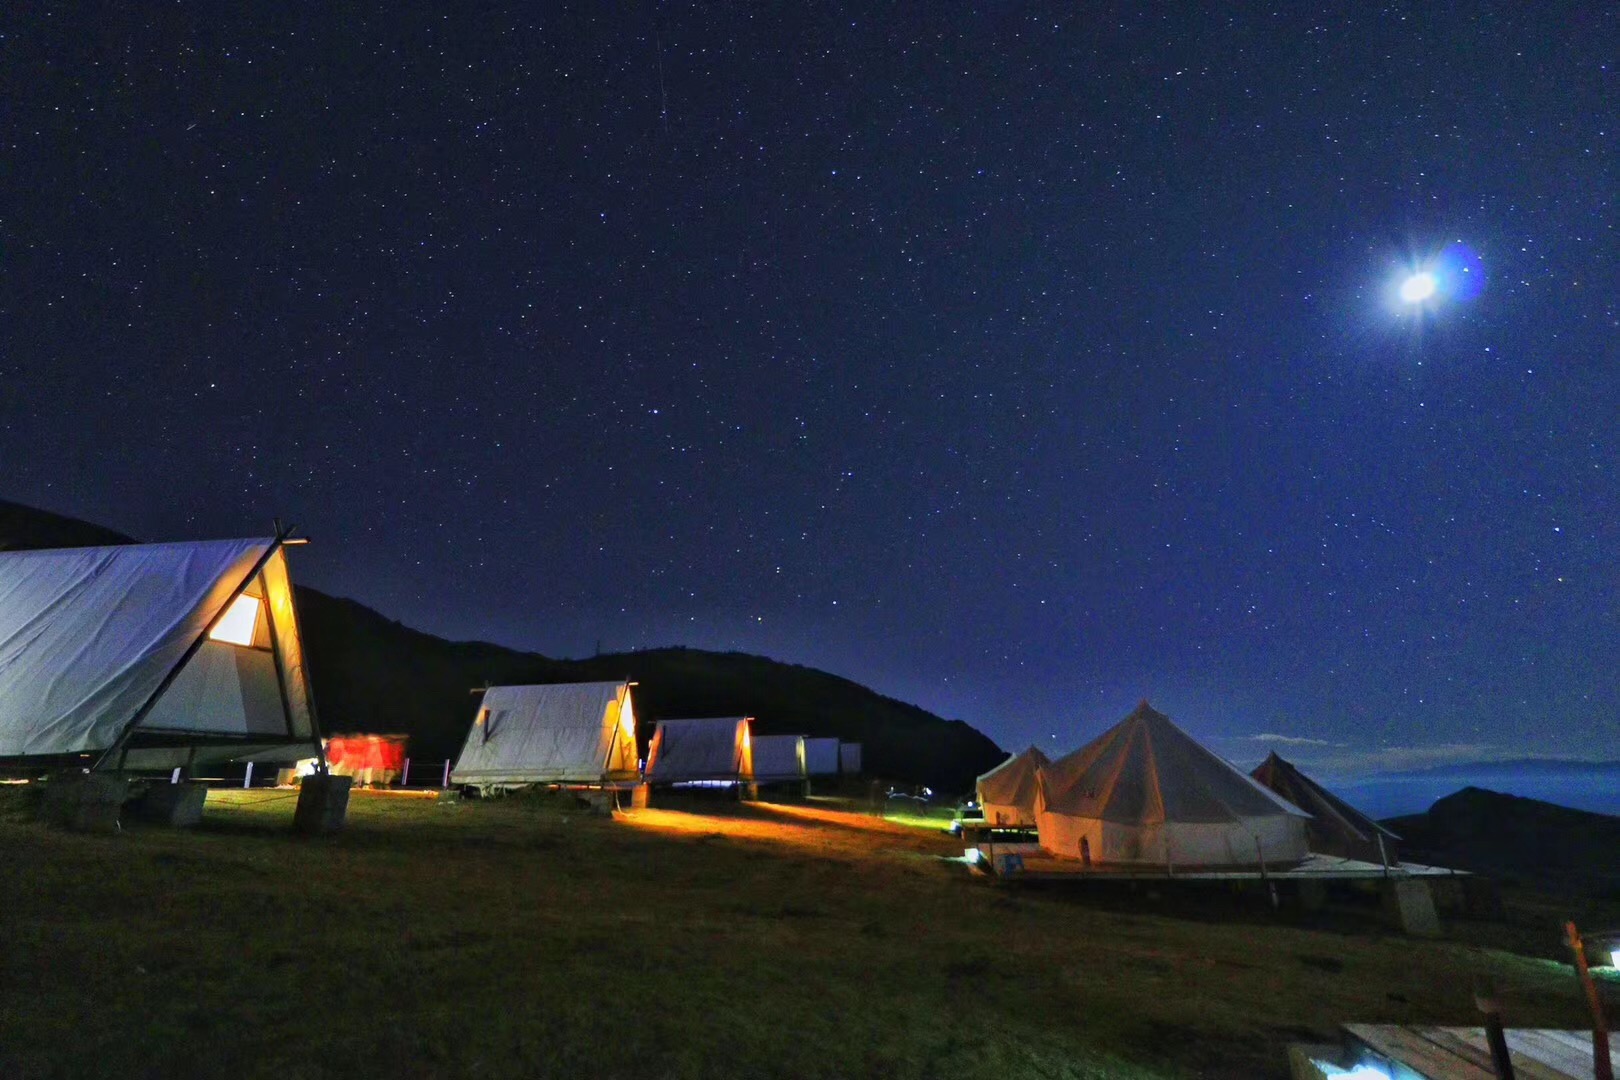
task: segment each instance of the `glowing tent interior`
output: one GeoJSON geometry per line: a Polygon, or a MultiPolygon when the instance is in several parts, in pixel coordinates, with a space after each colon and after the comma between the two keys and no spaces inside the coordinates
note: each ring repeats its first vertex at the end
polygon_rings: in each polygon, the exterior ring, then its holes
{"type": "Polygon", "coordinates": [[[1397,844],[1399,839],[1394,833],[1328,791],[1273,751],[1251,774],[1258,783],[1311,815],[1305,827],[1307,844],[1310,851],[1381,864],[1398,864],[1397,844]]]}
{"type": "Polygon", "coordinates": [[[1227,867],[1292,864],[1306,857],[1305,813],[1211,752],[1144,701],[1124,720],[1091,743],[1039,770],[1035,814],[1041,847],[1055,854],[1106,864],[1144,864],[1169,867],[1227,867]]]}
{"type": "Polygon", "coordinates": [[[1051,762],[1038,748],[1031,747],[977,778],[977,798],[983,810],[984,822],[989,825],[1030,827],[1035,825],[1035,804],[1039,770],[1051,762]]]}
{"type": "Polygon", "coordinates": [[[0,758],[57,761],[147,770],[242,759],[293,760],[320,749],[284,549],[289,538],[278,538],[74,548],[0,553],[0,758]]]}
{"type": "Polygon", "coordinates": [[[649,751],[646,778],[651,783],[660,784],[727,781],[732,782],[749,782],[754,776],[749,717],[660,720],[656,726],[649,751]]]}
{"type": "Polygon", "coordinates": [[[638,778],[634,709],[630,682],[608,682],[488,687],[484,692],[481,703],[451,774],[451,783],[485,788],[534,784],[594,785],[635,782],[638,778]]]}

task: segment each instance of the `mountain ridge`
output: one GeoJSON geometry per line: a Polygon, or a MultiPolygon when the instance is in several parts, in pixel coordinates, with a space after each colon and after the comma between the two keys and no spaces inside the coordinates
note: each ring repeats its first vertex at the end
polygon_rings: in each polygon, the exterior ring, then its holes
{"type": "MultiPolygon", "coordinates": [[[[295,584],[301,628],[318,710],[325,732],[409,734],[413,758],[442,760],[457,755],[476,708],[475,689],[481,685],[629,679],[640,683],[635,693],[643,753],[651,733],[651,719],[709,715],[754,715],[758,734],[802,733],[862,742],[865,771],[885,779],[957,792],[971,791],[974,778],[1006,757],[995,743],[965,721],[946,719],[832,673],[751,654],[670,647],[573,659],[552,658],[488,642],[448,640],[404,624],[360,602],[295,584]]],[[[139,542],[102,526],[0,499],[0,551],[47,547],[98,546],[139,542]]]]}

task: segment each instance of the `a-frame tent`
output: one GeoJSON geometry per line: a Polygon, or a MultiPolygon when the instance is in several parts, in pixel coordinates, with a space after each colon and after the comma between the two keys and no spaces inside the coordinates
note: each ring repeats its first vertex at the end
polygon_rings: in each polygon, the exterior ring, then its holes
{"type": "Polygon", "coordinates": [[[747,783],[754,779],[749,717],[660,720],[656,725],[648,756],[646,776],[649,783],[662,784],[721,781],[747,783]]]}
{"type": "Polygon", "coordinates": [[[272,538],[0,552],[0,758],[30,765],[52,763],[149,770],[241,759],[288,760],[321,752],[282,536],[272,538]]]}
{"type": "Polygon", "coordinates": [[[585,683],[488,687],[450,776],[453,784],[483,787],[520,786],[530,784],[587,785],[631,783],[638,779],[634,705],[629,681],[585,683]]]}
{"type": "Polygon", "coordinates": [[[751,752],[754,778],[759,784],[796,782],[803,782],[808,777],[805,754],[805,738],[800,735],[772,735],[768,736],[753,736],[751,740],[751,752]]]}
{"type": "Polygon", "coordinates": [[[992,826],[1031,827],[1035,825],[1035,805],[1039,770],[1051,762],[1038,748],[1032,746],[977,778],[976,786],[977,798],[982,808],[985,823],[992,826]]]}
{"type": "Polygon", "coordinates": [[[1324,788],[1292,764],[1273,752],[1250,774],[1257,782],[1311,815],[1305,827],[1307,843],[1311,851],[1375,863],[1392,865],[1398,862],[1397,835],[1324,788]]]}
{"type": "Polygon", "coordinates": [[[839,774],[839,754],[840,740],[835,737],[806,737],[805,742],[806,759],[808,773],[811,777],[824,776],[835,776],[839,774]]]}
{"type": "Polygon", "coordinates": [[[1207,749],[1144,701],[1123,721],[1083,748],[1040,769],[1035,818],[1042,848],[1057,854],[1107,864],[1144,864],[1172,868],[1244,867],[1295,864],[1307,855],[1304,825],[1308,815],[1207,749]]]}

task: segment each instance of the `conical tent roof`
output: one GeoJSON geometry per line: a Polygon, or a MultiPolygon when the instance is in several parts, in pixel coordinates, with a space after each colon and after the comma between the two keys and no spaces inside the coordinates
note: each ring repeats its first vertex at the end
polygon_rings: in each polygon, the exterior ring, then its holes
{"type": "Polygon", "coordinates": [[[1035,814],[1043,847],[1056,853],[1107,862],[1217,866],[1296,861],[1306,854],[1303,823],[1307,815],[1207,749],[1144,701],[1123,721],[1086,746],[1040,770],[1035,814]]]}
{"type": "Polygon", "coordinates": [[[1396,861],[1395,834],[1324,788],[1274,751],[1250,774],[1257,782],[1310,814],[1312,820],[1306,825],[1307,841],[1312,851],[1375,862],[1396,861]]]}
{"type": "Polygon", "coordinates": [[[1042,769],[1045,802],[1049,808],[1123,824],[1166,822],[1214,823],[1285,814],[1307,816],[1207,749],[1144,701],[1128,717],[1089,744],[1042,769]]]}
{"type": "Polygon", "coordinates": [[[1032,746],[1019,754],[1010,756],[1007,761],[979,777],[976,786],[978,800],[983,808],[985,821],[991,824],[1033,824],[1039,771],[1051,762],[1038,748],[1032,746]]]}

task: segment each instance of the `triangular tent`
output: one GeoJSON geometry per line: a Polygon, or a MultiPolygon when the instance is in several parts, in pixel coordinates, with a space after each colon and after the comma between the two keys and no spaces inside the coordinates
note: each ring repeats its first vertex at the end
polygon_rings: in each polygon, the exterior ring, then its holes
{"type": "Polygon", "coordinates": [[[750,781],[753,777],[749,717],[660,720],[655,729],[648,756],[647,781],[660,784],[700,781],[750,781]]]}
{"type": "Polygon", "coordinates": [[[753,736],[751,744],[751,751],[755,781],[761,783],[774,783],[805,780],[807,776],[804,742],[804,737],[799,735],[774,735],[770,736],[753,736]]]}
{"type": "Polygon", "coordinates": [[[1087,746],[1041,769],[1035,814],[1042,847],[1057,854],[1103,863],[1146,864],[1178,868],[1291,864],[1306,857],[1305,814],[1202,746],[1145,701],[1124,720],[1087,746]]]}
{"type": "Polygon", "coordinates": [[[1322,787],[1292,764],[1273,752],[1250,774],[1257,782],[1311,815],[1306,825],[1307,843],[1311,851],[1376,863],[1397,864],[1397,835],[1322,787]]]}
{"type": "Polygon", "coordinates": [[[283,541],[273,538],[205,542],[132,545],[0,553],[0,758],[64,758],[146,769],[257,756],[295,745],[294,757],[310,752],[315,740],[310,698],[283,541]]]}
{"type": "Polygon", "coordinates": [[[810,776],[834,776],[839,774],[839,752],[840,740],[835,737],[806,737],[805,744],[807,769],[810,776]]]}
{"type": "Polygon", "coordinates": [[[982,808],[984,820],[988,825],[1019,826],[1029,827],[1035,825],[1035,804],[1039,769],[1051,762],[1038,748],[1031,747],[977,778],[977,798],[982,808]]]}
{"type": "Polygon", "coordinates": [[[609,682],[489,687],[485,693],[451,775],[451,783],[479,786],[498,786],[540,783],[593,785],[608,782],[628,782],[638,779],[634,709],[629,682],[609,682]]]}

